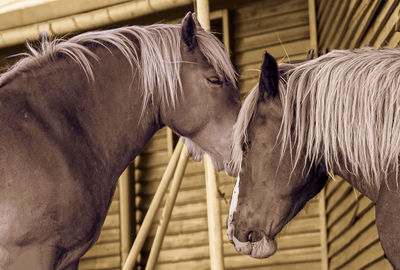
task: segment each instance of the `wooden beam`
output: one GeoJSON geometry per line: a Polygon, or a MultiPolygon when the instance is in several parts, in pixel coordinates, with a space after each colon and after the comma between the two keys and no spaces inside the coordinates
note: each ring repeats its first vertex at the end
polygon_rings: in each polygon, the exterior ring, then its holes
{"type": "Polygon", "coordinates": [[[168,187],[170,181],[172,177],[178,162],[178,159],[183,147],[182,139],[180,139],[177,144],[173,154],[170,160],[156,192],[145,217],[131,249],[122,270],[129,270],[133,269],[136,263],[136,259],[144,243],[152,225],[153,219],[158,209],[164,195],[168,187]]]}

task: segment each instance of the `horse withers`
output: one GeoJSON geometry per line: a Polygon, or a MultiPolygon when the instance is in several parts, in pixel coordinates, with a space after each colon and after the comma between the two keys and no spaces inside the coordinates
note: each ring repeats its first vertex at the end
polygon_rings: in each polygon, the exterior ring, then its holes
{"type": "Polygon", "coordinates": [[[222,43],[209,32],[202,29],[192,14],[188,13],[180,25],[169,25],[131,26],[105,31],[84,33],[67,40],[49,40],[43,35],[38,48],[29,45],[30,53],[0,76],[0,269],[14,270],[77,269],[79,259],[95,241],[98,237],[113,195],[118,177],[136,155],[140,153],[155,132],[166,124],[177,134],[184,137],[190,152],[198,159],[204,151],[210,155],[217,169],[221,169],[229,159],[232,128],[240,108],[239,92],[236,86],[236,73],[222,43]]]}
{"type": "Polygon", "coordinates": [[[326,183],[328,173],[332,172],[341,176],[376,204],[376,221],[380,241],[386,256],[395,269],[400,269],[400,198],[398,182],[398,163],[400,151],[400,51],[396,49],[375,50],[369,47],[353,51],[337,50],[313,60],[292,64],[284,64],[280,71],[274,58],[266,53],[264,57],[259,84],[255,86],[243,104],[234,128],[234,141],[231,167],[239,174],[233,193],[228,219],[228,237],[233,243],[238,252],[258,258],[270,257],[277,249],[275,237],[282,229],[326,183]]]}

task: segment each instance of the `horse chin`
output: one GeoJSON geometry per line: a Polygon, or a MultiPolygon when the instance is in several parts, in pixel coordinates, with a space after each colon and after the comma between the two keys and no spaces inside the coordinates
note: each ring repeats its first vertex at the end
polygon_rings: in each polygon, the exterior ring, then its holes
{"type": "MultiPolygon", "coordinates": [[[[186,137],[182,137],[183,141],[188,149],[189,155],[192,159],[194,161],[198,162],[202,160],[203,156],[205,153],[203,149],[194,142],[188,138],[186,137]]],[[[224,169],[224,161],[223,161],[219,158],[215,157],[215,155],[210,153],[205,152],[211,157],[211,159],[214,167],[216,171],[220,171],[224,169]]]]}
{"type": "Polygon", "coordinates": [[[231,163],[224,163],[224,170],[229,176],[233,177],[237,177],[239,173],[240,172],[236,170],[236,171],[234,170],[230,164],[231,163]]]}
{"type": "Polygon", "coordinates": [[[198,145],[188,138],[186,137],[182,137],[182,139],[188,150],[189,155],[192,159],[193,161],[198,162],[202,160],[204,153],[204,152],[198,145]]]}
{"type": "Polygon", "coordinates": [[[256,242],[242,242],[238,240],[235,236],[232,236],[232,241],[234,245],[236,250],[241,254],[248,255],[254,258],[267,258],[271,256],[276,252],[277,248],[276,240],[274,239],[270,239],[265,236],[260,240],[256,242]]]}
{"type": "Polygon", "coordinates": [[[216,171],[222,171],[224,168],[224,162],[219,161],[212,156],[210,155],[213,165],[216,171]]]}

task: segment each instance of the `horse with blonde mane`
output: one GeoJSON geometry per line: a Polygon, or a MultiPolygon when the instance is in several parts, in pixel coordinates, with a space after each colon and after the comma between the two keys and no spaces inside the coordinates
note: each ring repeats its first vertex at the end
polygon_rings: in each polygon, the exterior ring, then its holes
{"type": "Polygon", "coordinates": [[[49,40],[43,35],[38,48],[29,45],[30,53],[0,76],[0,269],[14,270],[77,269],[79,259],[97,239],[111,201],[118,178],[135,156],[139,154],[155,132],[165,125],[184,138],[190,153],[198,159],[205,152],[210,155],[216,168],[220,170],[229,161],[232,129],[240,108],[240,99],[237,87],[237,76],[223,45],[215,36],[201,28],[193,14],[188,13],[180,25],[169,25],[131,26],[111,30],[85,33],[66,40],[49,40]]]}
{"type": "Polygon", "coordinates": [[[294,64],[282,64],[279,68],[274,58],[266,53],[264,57],[259,84],[256,85],[244,102],[235,125],[231,167],[238,175],[232,198],[228,219],[228,235],[238,252],[258,258],[264,258],[273,255],[277,249],[275,237],[290,220],[304,207],[305,203],[317,194],[324,187],[328,174],[333,173],[342,177],[376,204],[376,223],[381,244],[387,258],[395,269],[400,269],[400,204],[399,181],[400,129],[400,49],[381,49],[363,48],[352,51],[336,50],[316,59],[294,64]]]}

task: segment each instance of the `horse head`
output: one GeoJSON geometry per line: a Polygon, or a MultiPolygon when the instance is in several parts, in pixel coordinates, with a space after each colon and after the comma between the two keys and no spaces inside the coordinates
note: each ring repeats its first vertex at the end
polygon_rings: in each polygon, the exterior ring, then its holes
{"type": "Polygon", "coordinates": [[[221,170],[230,158],[230,147],[232,140],[232,130],[238,113],[240,109],[240,98],[238,89],[236,85],[236,75],[224,46],[215,36],[201,27],[194,15],[189,12],[182,21],[181,28],[181,50],[182,60],[180,72],[182,96],[173,105],[165,104],[161,106],[161,115],[165,124],[172,128],[174,132],[182,136],[191,156],[195,160],[200,160],[204,152],[210,155],[217,170],[221,170]]]}
{"type": "Polygon", "coordinates": [[[275,59],[269,54],[265,53],[258,87],[255,87],[245,101],[239,114],[238,121],[249,121],[244,124],[236,123],[235,129],[244,127],[233,148],[242,155],[237,167],[241,169],[233,192],[227,223],[228,229],[228,237],[239,253],[245,254],[258,258],[264,258],[273,255],[277,248],[275,237],[290,220],[302,209],[306,202],[319,192],[325,183],[326,177],[325,171],[315,166],[308,171],[304,169],[302,165],[298,165],[293,168],[290,147],[282,153],[281,149],[280,130],[283,114],[280,96],[280,73],[275,59]]]}

